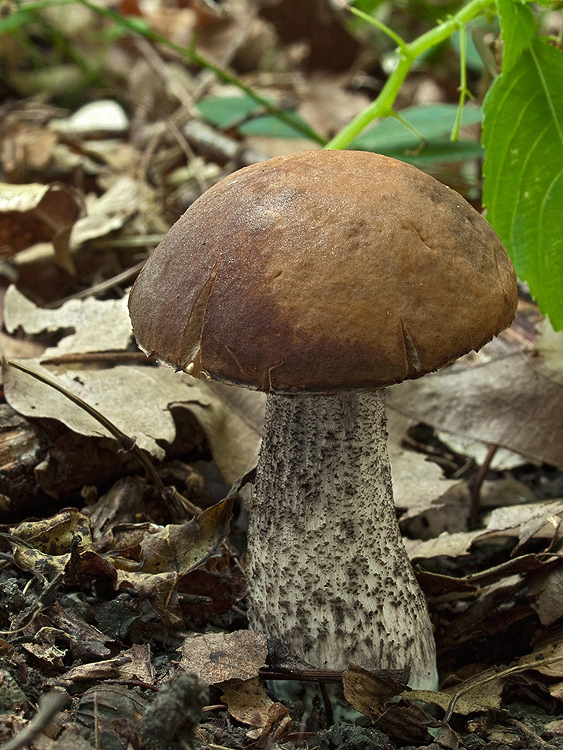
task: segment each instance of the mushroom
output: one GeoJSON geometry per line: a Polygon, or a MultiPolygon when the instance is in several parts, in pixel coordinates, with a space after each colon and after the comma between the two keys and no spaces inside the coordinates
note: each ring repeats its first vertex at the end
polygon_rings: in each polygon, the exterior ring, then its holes
{"type": "Polygon", "coordinates": [[[277,157],[233,173],[207,191],[179,219],[149,259],[130,293],[130,314],[138,344],[147,353],[194,376],[262,390],[268,394],[264,432],[250,512],[248,539],[248,603],[251,628],[285,643],[289,651],[315,667],[343,670],[352,662],[369,669],[410,669],[410,686],[435,689],[437,682],[434,639],[427,608],[401,539],[394,508],[390,468],[386,447],[385,386],[433,371],[489,341],[513,320],[517,301],[515,272],[501,243],[487,222],[457,193],[407,163],[368,152],[312,151],[277,157]]]}

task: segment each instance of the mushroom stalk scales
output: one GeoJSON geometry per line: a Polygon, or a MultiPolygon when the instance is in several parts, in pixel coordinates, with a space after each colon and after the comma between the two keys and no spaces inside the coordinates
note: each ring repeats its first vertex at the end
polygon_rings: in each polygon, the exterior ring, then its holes
{"type": "Polygon", "coordinates": [[[426,605],[402,542],[396,518],[386,441],[385,390],[366,392],[323,395],[268,396],[265,428],[250,516],[248,577],[250,626],[272,638],[279,638],[294,653],[315,667],[344,670],[353,662],[367,668],[410,669],[410,684],[419,688],[436,689],[435,646],[426,605]]]}

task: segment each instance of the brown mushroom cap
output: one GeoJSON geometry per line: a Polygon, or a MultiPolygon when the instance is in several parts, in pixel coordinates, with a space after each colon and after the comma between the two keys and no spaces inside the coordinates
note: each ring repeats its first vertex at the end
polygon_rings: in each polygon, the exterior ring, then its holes
{"type": "Polygon", "coordinates": [[[515,314],[517,295],[514,269],[500,241],[486,221],[460,195],[412,166],[377,154],[353,151],[312,151],[278,157],[235,172],[204,193],[175,224],[148,260],[130,295],[130,314],[138,343],[146,352],[193,374],[278,393],[337,391],[380,387],[425,374],[482,345],[510,324],[515,314]]]}

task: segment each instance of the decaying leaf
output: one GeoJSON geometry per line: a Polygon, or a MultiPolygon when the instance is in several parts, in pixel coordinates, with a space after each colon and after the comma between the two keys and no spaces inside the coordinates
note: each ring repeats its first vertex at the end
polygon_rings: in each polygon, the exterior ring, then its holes
{"type": "Polygon", "coordinates": [[[82,212],[82,199],[77,191],[60,184],[45,185],[39,184],[15,185],[0,183],[0,257],[6,258],[39,242],[52,242],[59,264],[69,272],[74,274],[74,264],[69,251],[69,240],[72,228],[82,212]]]}
{"type": "Polygon", "coordinates": [[[343,675],[344,694],[348,702],[358,711],[369,717],[379,729],[402,744],[428,744],[429,738],[428,727],[434,723],[433,718],[417,703],[397,704],[396,699],[405,689],[408,674],[403,673],[368,670],[353,664],[343,675]]]}
{"type": "Polygon", "coordinates": [[[70,353],[121,351],[127,348],[132,339],[132,332],[127,313],[127,298],[101,301],[94,298],[83,300],[70,300],[57,309],[52,310],[38,307],[12,285],[8,288],[4,301],[4,322],[8,332],[13,333],[20,327],[29,335],[35,335],[46,332],[51,333],[63,332],[65,334],[56,346],[48,348],[42,355],[41,359],[48,359],[70,353]]]}
{"type": "Polygon", "coordinates": [[[280,739],[289,729],[291,725],[291,719],[288,708],[282,704],[272,700],[267,694],[258,678],[252,678],[247,680],[232,680],[222,685],[223,693],[222,700],[226,703],[231,716],[240,722],[254,728],[247,733],[250,738],[258,739],[263,732],[270,735],[273,723],[282,724],[278,728],[274,737],[270,739],[274,741],[280,739]]]}
{"type": "Polygon", "coordinates": [[[140,559],[131,559],[117,555],[110,558],[117,571],[116,589],[131,586],[150,601],[163,620],[171,624],[181,622],[180,610],[177,598],[177,588],[183,577],[200,565],[210,556],[228,533],[232,511],[233,499],[228,498],[204,511],[198,517],[180,525],[169,525],[154,533],[146,531],[139,545],[140,559]]]}
{"type": "Polygon", "coordinates": [[[155,671],[151,661],[150,644],[134,644],[131,648],[120,653],[117,657],[96,662],[79,665],[68,670],[60,682],[65,685],[70,685],[86,681],[116,679],[139,680],[147,684],[154,684],[155,678],[155,671]]]}
{"type": "Polygon", "coordinates": [[[465,530],[470,507],[468,487],[464,481],[444,479],[442,468],[422,454],[405,448],[402,443],[412,420],[393,410],[389,410],[388,419],[388,449],[391,468],[395,504],[399,510],[401,530],[409,536],[421,539],[437,538],[442,532],[452,533],[465,530]]]}
{"type": "Polygon", "coordinates": [[[70,241],[73,248],[89,240],[101,237],[121,228],[137,214],[148,218],[157,214],[157,208],[155,192],[146,182],[134,179],[125,175],[109,177],[110,183],[101,197],[91,196],[87,198],[87,214],[76,223],[72,229],[70,241]]]}
{"type": "MultiPolygon", "coordinates": [[[[536,598],[531,605],[538,615],[542,624],[546,626],[551,625],[563,616],[563,568],[560,566],[554,566],[541,571],[530,583],[529,588],[530,594],[536,598]]],[[[561,650],[563,660],[563,647],[561,650]]]]}
{"type": "Polygon", "coordinates": [[[459,684],[455,688],[445,691],[429,691],[421,690],[407,691],[402,694],[403,699],[435,704],[439,706],[445,711],[458,714],[465,715],[500,707],[503,686],[502,679],[503,675],[492,670],[488,670],[479,675],[459,684]]]}
{"type": "Polygon", "coordinates": [[[182,644],[180,666],[185,671],[196,674],[199,678],[211,685],[219,684],[231,680],[247,680],[257,677],[261,667],[265,666],[267,651],[266,637],[247,630],[241,630],[230,633],[211,633],[200,635],[189,635],[182,644]]]}
{"type": "Polygon", "coordinates": [[[563,469],[563,440],[561,436],[561,424],[563,420],[563,390],[559,384],[543,376],[532,365],[529,356],[518,351],[470,368],[459,362],[437,373],[428,375],[418,380],[406,381],[389,389],[389,407],[445,432],[460,433],[477,440],[506,447],[534,461],[545,462],[563,469]]]}
{"type": "Polygon", "coordinates": [[[389,702],[404,690],[408,677],[406,673],[401,676],[363,668],[353,664],[348,670],[343,673],[342,681],[346,700],[358,711],[374,720],[380,718],[387,710],[389,702]]]}
{"type": "Polygon", "coordinates": [[[48,578],[79,571],[84,574],[95,572],[115,579],[115,572],[112,565],[99,556],[93,549],[89,519],[73,507],[61,511],[53,517],[44,520],[24,522],[14,527],[6,537],[12,546],[14,562],[23,570],[35,573],[41,577],[48,578]]]}
{"type": "MultiPolygon", "coordinates": [[[[173,443],[175,436],[175,425],[169,406],[177,406],[189,410],[205,430],[215,461],[227,484],[231,484],[255,465],[260,440],[265,394],[234,389],[196,379],[164,367],[137,365],[92,368],[60,365],[48,366],[47,361],[70,353],[124,351],[133,337],[125,299],[117,301],[71,301],[57,310],[46,310],[37,307],[12,288],[6,297],[5,316],[11,331],[21,327],[32,335],[45,330],[64,334],[57,346],[49,349],[40,357],[24,363],[92,405],[125,434],[136,439],[137,445],[161,460],[165,453],[162,443],[173,443]]],[[[99,423],[58,392],[20,371],[4,366],[4,382],[6,398],[15,410],[26,416],[55,418],[82,435],[110,436],[99,423]]]]}

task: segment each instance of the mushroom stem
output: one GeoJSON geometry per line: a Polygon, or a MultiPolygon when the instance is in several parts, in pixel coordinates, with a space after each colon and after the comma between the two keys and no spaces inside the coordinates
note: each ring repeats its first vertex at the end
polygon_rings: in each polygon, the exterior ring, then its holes
{"type": "Polygon", "coordinates": [[[265,428],[250,514],[248,579],[251,628],[284,642],[292,653],[318,668],[345,670],[351,662],[369,669],[399,669],[410,667],[410,686],[435,690],[437,683],[434,639],[426,605],[402,542],[394,508],[390,467],[386,446],[385,390],[333,395],[268,396],[265,428]]]}

